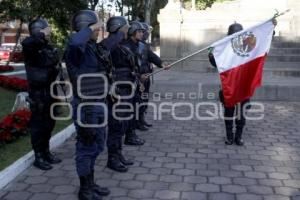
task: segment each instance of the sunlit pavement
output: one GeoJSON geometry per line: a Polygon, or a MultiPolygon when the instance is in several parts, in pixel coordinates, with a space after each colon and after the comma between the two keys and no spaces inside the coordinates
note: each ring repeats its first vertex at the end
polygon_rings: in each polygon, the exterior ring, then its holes
{"type": "MultiPolygon", "coordinates": [[[[247,121],[246,129],[244,134],[245,146],[241,147],[235,146],[225,146],[224,141],[224,125],[221,119],[200,121],[195,114],[192,120],[184,121],[175,121],[170,113],[163,113],[162,120],[152,121],[153,111],[149,112],[147,118],[155,125],[147,132],[138,134],[147,141],[145,145],[140,147],[124,146],[125,156],[135,159],[135,164],[130,169],[128,173],[120,174],[105,168],[106,160],[106,152],[99,157],[96,169],[96,179],[98,184],[109,187],[112,192],[110,196],[105,198],[114,200],[145,199],[154,199],[225,200],[229,199],[236,200],[255,200],[300,199],[300,191],[300,159],[299,155],[300,149],[300,103],[284,102],[262,102],[265,109],[263,119],[258,121],[247,121]]],[[[74,165],[74,151],[75,141],[73,137],[56,151],[63,160],[61,164],[55,166],[53,170],[45,172],[32,167],[27,170],[4,190],[0,191],[0,198],[7,200],[67,200],[76,199],[79,184],[74,165]]],[[[175,110],[176,116],[185,117],[191,115],[189,107],[177,107],[175,110]]],[[[207,107],[201,106],[199,112],[202,117],[207,107]]],[[[189,101],[195,105],[199,102],[189,101]]]]}

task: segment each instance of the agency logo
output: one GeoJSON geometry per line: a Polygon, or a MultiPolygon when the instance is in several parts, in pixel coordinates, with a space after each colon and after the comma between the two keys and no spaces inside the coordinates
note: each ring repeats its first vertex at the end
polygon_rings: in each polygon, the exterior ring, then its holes
{"type": "Polygon", "coordinates": [[[232,39],[231,40],[232,47],[234,52],[238,55],[244,57],[248,57],[250,52],[256,47],[257,41],[257,40],[253,32],[246,32],[242,34],[241,34],[236,37],[232,39]]]}

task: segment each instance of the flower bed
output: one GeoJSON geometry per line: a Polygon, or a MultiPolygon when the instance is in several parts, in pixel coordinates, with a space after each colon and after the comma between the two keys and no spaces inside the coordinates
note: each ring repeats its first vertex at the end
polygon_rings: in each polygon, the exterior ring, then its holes
{"type": "Polygon", "coordinates": [[[0,73],[5,72],[13,71],[14,69],[14,67],[6,65],[2,65],[1,67],[0,65],[0,73]]]}
{"type": "Polygon", "coordinates": [[[1,86],[5,88],[14,90],[19,91],[27,91],[28,89],[28,84],[27,80],[22,79],[17,77],[11,77],[0,75],[0,86],[1,86]]]}
{"type": "Polygon", "coordinates": [[[10,143],[21,136],[28,134],[28,125],[31,115],[31,114],[30,110],[26,109],[21,109],[4,117],[0,123],[0,144],[10,143]]]}

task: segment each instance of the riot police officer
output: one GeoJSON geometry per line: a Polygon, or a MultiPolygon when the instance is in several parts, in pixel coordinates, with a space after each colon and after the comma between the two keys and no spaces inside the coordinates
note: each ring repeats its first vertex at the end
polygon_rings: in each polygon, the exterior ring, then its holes
{"type": "MultiPolygon", "coordinates": [[[[219,97],[224,107],[224,117],[226,132],[226,137],[225,144],[227,145],[231,145],[235,142],[236,145],[240,146],[244,145],[243,144],[242,136],[244,125],[245,127],[246,119],[244,115],[244,109],[248,109],[250,108],[248,103],[249,99],[246,100],[236,105],[237,106],[229,107],[225,106],[223,93],[221,89],[219,92],[219,97]],[[236,130],[235,135],[233,132],[233,123],[235,118],[236,130]],[[248,105],[248,107],[245,106],[248,105]]],[[[238,23],[234,23],[229,26],[227,35],[231,35],[242,30],[244,30],[243,29],[242,25],[238,23]]],[[[211,64],[215,67],[217,67],[214,57],[212,53],[209,53],[209,59],[211,64]]]]}
{"type": "MultiPolygon", "coordinates": [[[[134,71],[134,55],[129,49],[125,47],[122,41],[116,48],[110,52],[112,64],[112,82],[116,84],[116,86],[114,90],[108,99],[108,111],[109,115],[108,122],[108,140],[107,138],[108,156],[107,167],[113,170],[120,172],[128,172],[128,165],[133,165],[133,161],[125,159],[125,158],[122,154],[122,139],[128,126],[128,120],[125,120],[125,118],[130,117],[131,112],[118,112],[117,110],[123,109],[127,109],[127,105],[123,105],[130,102],[130,99],[126,98],[126,96],[130,96],[132,89],[131,84],[117,84],[121,81],[126,81],[130,83],[134,82],[135,78],[134,71]]],[[[119,32],[125,33],[127,38],[128,27],[129,28],[127,20],[123,17],[117,16],[109,19],[107,23],[107,30],[109,33],[108,39],[119,32]]]]}
{"type": "MultiPolygon", "coordinates": [[[[143,25],[139,22],[137,21],[133,21],[130,25],[130,27],[128,31],[128,39],[122,44],[133,53],[134,59],[134,71],[136,76],[135,79],[136,87],[135,91],[134,96],[131,100],[134,110],[133,114],[135,117],[130,120],[128,120],[128,125],[126,129],[125,136],[125,144],[128,145],[143,145],[146,141],[138,137],[135,131],[137,123],[136,116],[137,109],[137,104],[141,103],[141,99],[139,90],[141,85],[142,80],[143,78],[139,72],[138,51],[139,42],[142,40],[144,29],[143,25]]],[[[148,130],[144,126],[142,130],[148,130]]]]}
{"type": "Polygon", "coordinates": [[[56,164],[62,161],[49,151],[49,141],[51,137],[51,133],[55,125],[55,120],[51,118],[50,111],[51,104],[55,101],[50,92],[50,85],[56,78],[58,74],[57,65],[59,61],[58,53],[50,43],[50,39],[51,29],[48,23],[45,19],[39,18],[29,22],[29,30],[30,36],[25,39],[22,43],[25,62],[25,66],[27,78],[29,85],[29,96],[28,100],[30,104],[30,108],[32,113],[29,125],[29,129],[31,134],[31,141],[35,156],[34,166],[43,170],[48,170],[52,169],[51,164],[56,164]]]}
{"type": "MultiPolygon", "coordinates": [[[[168,69],[168,68],[167,64],[162,61],[159,56],[156,55],[151,49],[150,45],[147,41],[150,35],[152,28],[151,26],[144,22],[142,24],[144,28],[143,38],[142,39],[139,43],[138,48],[138,60],[139,72],[142,76],[152,72],[153,71],[152,64],[156,65],[157,67],[162,68],[168,69]]],[[[141,130],[145,130],[145,127],[151,127],[152,125],[146,122],[145,119],[145,115],[147,108],[147,104],[149,100],[149,94],[151,83],[150,79],[148,78],[143,81],[144,91],[140,93],[142,105],[139,108],[138,113],[139,115],[137,123],[137,129],[141,130]]]]}
{"type": "Polygon", "coordinates": [[[88,200],[101,199],[101,196],[107,196],[110,192],[108,189],[99,187],[94,181],[94,167],[97,156],[103,151],[106,137],[106,130],[105,123],[107,117],[105,112],[107,109],[106,102],[106,92],[108,87],[107,74],[109,70],[107,68],[108,52],[117,46],[117,44],[124,38],[124,33],[119,33],[99,44],[97,41],[101,25],[98,15],[94,11],[88,10],[83,10],[78,12],[73,16],[72,23],[72,27],[75,32],[70,37],[65,54],[66,63],[68,72],[73,89],[74,95],[72,102],[74,112],[73,117],[74,122],[77,132],[76,155],[76,163],[77,173],[80,179],[80,188],[78,196],[80,200],[88,200]]]}

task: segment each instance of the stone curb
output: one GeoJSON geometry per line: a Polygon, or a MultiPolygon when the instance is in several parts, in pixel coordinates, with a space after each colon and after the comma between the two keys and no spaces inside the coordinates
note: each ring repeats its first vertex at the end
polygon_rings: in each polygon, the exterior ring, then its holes
{"type": "MultiPolygon", "coordinates": [[[[26,169],[31,166],[34,160],[34,155],[33,151],[31,151],[25,155],[6,168],[0,172],[0,190],[4,188],[6,186],[26,169]]],[[[62,144],[69,138],[70,138],[75,131],[75,128],[73,124],[72,124],[68,126],[68,127],[61,131],[51,138],[50,143],[50,149],[54,149],[61,145],[62,144]]]]}
{"type": "Polygon", "coordinates": [[[26,74],[26,71],[24,70],[20,70],[22,71],[9,72],[0,74],[0,75],[9,76],[18,75],[22,74],[26,74]]]}

